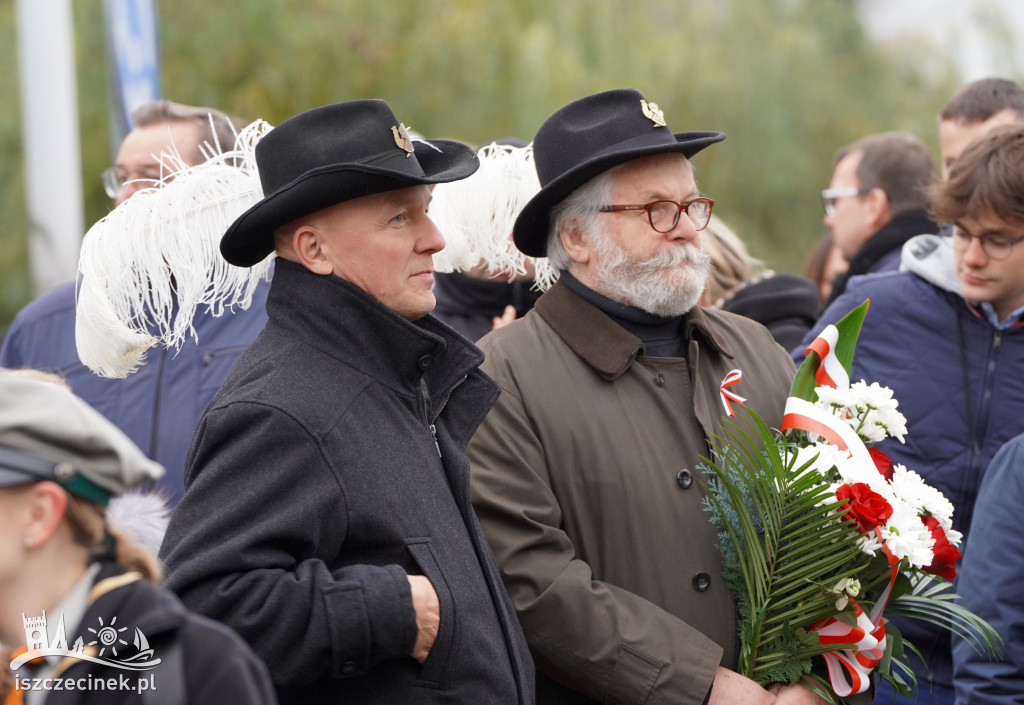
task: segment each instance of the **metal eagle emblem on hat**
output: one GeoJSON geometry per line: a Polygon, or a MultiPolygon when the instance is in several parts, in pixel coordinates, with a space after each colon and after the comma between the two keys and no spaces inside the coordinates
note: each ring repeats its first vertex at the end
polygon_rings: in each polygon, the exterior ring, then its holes
{"type": "Polygon", "coordinates": [[[397,146],[405,151],[407,158],[414,153],[414,145],[408,135],[406,126],[401,123],[398,127],[392,126],[391,129],[397,146]]]}
{"type": "Polygon", "coordinates": [[[645,100],[641,99],[641,106],[644,115],[653,122],[655,127],[666,127],[667,123],[665,120],[663,112],[656,103],[649,103],[645,100]]]}

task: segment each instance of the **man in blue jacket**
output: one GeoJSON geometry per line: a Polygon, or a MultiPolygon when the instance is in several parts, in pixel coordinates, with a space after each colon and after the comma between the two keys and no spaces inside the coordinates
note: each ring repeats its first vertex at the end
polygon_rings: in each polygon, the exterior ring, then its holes
{"type": "MultiPolygon", "coordinates": [[[[941,221],[953,223],[952,236],[924,235],[910,240],[903,250],[903,271],[855,278],[816,324],[794,356],[801,361],[805,345],[826,325],[834,322],[868,298],[872,301],[859,337],[851,377],[892,387],[909,430],[905,446],[889,438],[878,446],[896,462],[918,472],[955,505],[954,528],[966,534],[961,550],[970,555],[969,531],[979,486],[987,466],[1001,446],[1024,429],[1024,213],[1024,126],[1000,127],[969,146],[950,166],[948,181],[935,184],[932,210],[941,221]]],[[[926,664],[916,664],[919,686],[918,703],[953,703],[949,634],[903,620],[895,623],[923,653],[926,664]]]]}
{"type": "MultiPolygon", "coordinates": [[[[264,282],[256,289],[250,308],[216,317],[204,311],[198,311],[193,322],[198,339],[187,339],[179,350],[161,348],[150,353],[146,364],[123,380],[100,377],[82,364],[75,344],[76,282],[70,282],[54,289],[27,305],[15,318],[0,350],[0,367],[37,369],[61,375],[75,392],[131,438],[151,458],[165,467],[166,473],[159,483],[173,505],[183,493],[183,470],[185,454],[200,415],[242,350],[253,340],[266,322],[264,306],[268,285],[264,282]]],[[[188,165],[201,163],[207,154],[231,149],[236,135],[229,117],[216,109],[187,106],[162,100],[142,106],[133,115],[133,128],[123,140],[114,165],[102,174],[106,192],[118,206],[141,188],[157,186],[162,175],[161,154],[173,148],[188,165]]]]}
{"type": "Polygon", "coordinates": [[[173,514],[161,552],[169,571],[167,583],[189,607],[233,627],[267,663],[282,703],[469,704],[529,705],[534,699],[533,667],[522,633],[471,504],[466,443],[499,395],[498,386],[479,370],[482,351],[432,316],[433,256],[445,242],[427,214],[433,184],[469,177],[479,165],[473,149],[448,140],[413,141],[383,100],[359,100],[313,109],[285,121],[257,142],[255,156],[265,197],[233,222],[221,242],[221,253],[229,263],[249,268],[276,250],[278,257],[267,303],[268,325],[239,359],[200,421],[187,461],[186,493],[173,514]]]}

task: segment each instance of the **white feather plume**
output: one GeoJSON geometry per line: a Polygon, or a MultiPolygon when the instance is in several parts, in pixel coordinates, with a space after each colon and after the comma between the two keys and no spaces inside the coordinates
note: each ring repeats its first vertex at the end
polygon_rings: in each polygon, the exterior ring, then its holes
{"type": "Polygon", "coordinates": [[[429,214],[446,240],[446,247],[433,257],[436,271],[445,272],[468,270],[483,264],[491,275],[513,277],[527,273],[527,263],[533,263],[536,273],[534,277],[537,288],[547,289],[557,277],[545,258],[530,258],[518,251],[512,242],[511,235],[516,218],[528,202],[540,189],[534,162],[532,145],[521,147],[491,143],[477,151],[481,166],[472,176],[458,181],[439,184],[434,188],[429,214]]]}
{"type": "Polygon", "coordinates": [[[189,167],[174,149],[160,155],[162,178],[157,187],[139,191],[92,227],[84,239],[80,255],[76,331],[76,343],[81,361],[100,376],[124,378],[144,363],[146,351],[158,344],[178,349],[187,337],[197,338],[192,319],[201,305],[214,317],[236,307],[247,310],[260,279],[267,276],[273,257],[249,269],[229,265],[219,253],[219,241],[231,222],[263,197],[254,154],[255,145],[272,127],[260,119],[242,130],[232,151],[217,153],[208,148],[208,161],[189,167]]]}
{"type": "Polygon", "coordinates": [[[150,490],[130,489],[112,498],[106,510],[106,519],[109,525],[142,545],[155,556],[158,552],[169,522],[170,510],[166,498],[160,490],[150,490]]]}

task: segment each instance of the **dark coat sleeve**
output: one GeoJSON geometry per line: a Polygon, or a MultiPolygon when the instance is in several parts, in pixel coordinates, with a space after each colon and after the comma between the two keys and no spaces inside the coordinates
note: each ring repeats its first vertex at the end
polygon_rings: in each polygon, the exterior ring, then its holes
{"type": "Polygon", "coordinates": [[[969,608],[989,623],[1004,638],[1002,658],[991,662],[987,655],[979,653],[970,642],[953,637],[954,681],[958,703],[977,705],[1024,703],[1024,590],[1024,544],[1019,540],[1021,508],[1024,504],[1024,436],[1018,436],[1003,446],[989,467],[977,500],[968,544],[958,578],[957,589],[969,608]]]}
{"type": "Polygon", "coordinates": [[[396,565],[344,564],[341,560],[348,520],[344,489],[314,434],[295,419],[273,407],[256,403],[236,403],[208,411],[198,430],[189,456],[186,494],[173,514],[161,552],[168,570],[167,584],[189,608],[228,625],[244,638],[268,666],[277,687],[304,685],[325,676],[346,677],[361,675],[380,660],[410,655],[418,632],[405,569],[396,565]]]}

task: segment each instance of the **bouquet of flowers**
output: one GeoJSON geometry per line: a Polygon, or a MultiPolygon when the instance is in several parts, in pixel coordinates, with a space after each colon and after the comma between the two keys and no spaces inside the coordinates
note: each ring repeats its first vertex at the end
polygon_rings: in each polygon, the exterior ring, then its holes
{"type": "Polygon", "coordinates": [[[712,446],[705,506],[719,535],[725,578],[737,599],[741,642],[739,672],[761,684],[807,682],[829,702],[868,690],[871,671],[892,682],[896,691],[909,694],[916,682],[910,669],[899,659],[912,647],[882,615],[900,614],[937,623],[996,655],[1000,639],[991,627],[959,603],[948,582],[954,577],[961,534],[952,529],[953,504],[912,470],[893,463],[872,445],[890,436],[902,441],[907,428],[890,389],[862,382],[850,385],[849,375],[855,344],[867,307],[867,301],[835,325],[827,327],[811,346],[794,380],[780,433],[772,430],[752,411],[743,422],[733,422],[712,446]],[[813,658],[821,657],[827,666],[828,680],[812,671],[813,658]]]}

